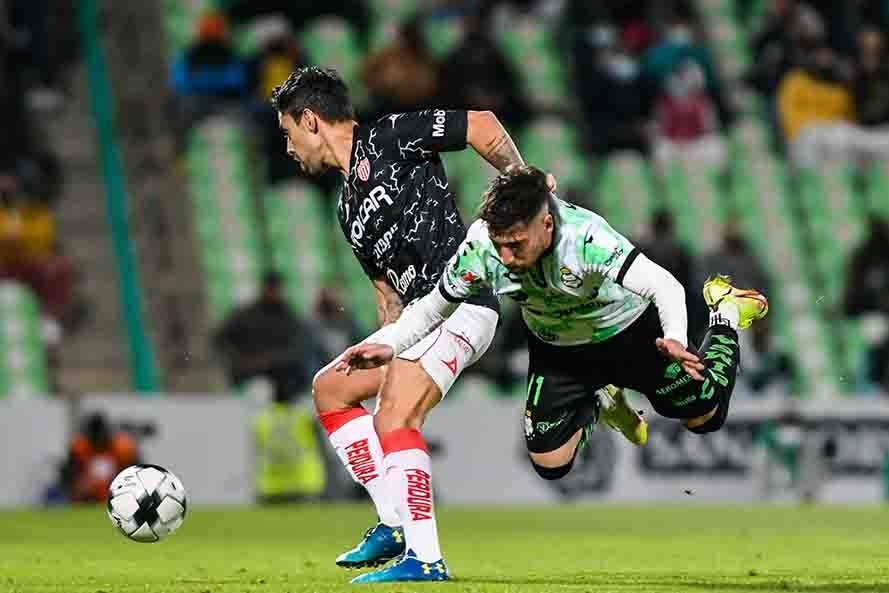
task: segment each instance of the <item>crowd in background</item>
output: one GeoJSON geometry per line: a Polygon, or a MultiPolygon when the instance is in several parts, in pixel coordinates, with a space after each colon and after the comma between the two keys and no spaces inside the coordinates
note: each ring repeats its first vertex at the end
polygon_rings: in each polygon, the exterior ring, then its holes
{"type": "MultiPolygon", "coordinates": [[[[227,10],[203,18],[195,40],[175,61],[174,83],[188,125],[216,109],[237,105],[252,123],[271,185],[299,174],[286,155],[268,97],[273,87],[296,67],[310,62],[301,35],[318,16],[338,16],[351,27],[364,57],[352,92],[359,98],[359,119],[427,107],[491,109],[516,137],[539,117],[556,117],[579,130],[577,151],[587,157],[592,175],[596,160],[630,150],[650,160],[658,172],[665,172],[676,158],[691,162],[706,170],[725,171],[729,154],[726,134],[738,118],[734,89],[740,83],[761,96],[762,113],[774,130],[775,148],[797,167],[816,167],[829,158],[858,163],[889,159],[889,91],[884,34],[889,15],[880,2],[863,0],[846,3],[789,0],[737,1],[738,18],[743,23],[756,5],[764,5],[761,21],[751,23],[753,64],[740,81],[722,80],[695,2],[640,0],[440,0],[387,28],[393,32],[386,41],[371,43],[369,4],[362,0],[344,0],[307,6],[269,0],[264,2],[226,2],[227,10]],[[522,65],[510,60],[501,44],[502,32],[512,26],[515,16],[529,16],[554,33],[559,57],[569,72],[568,95],[556,104],[539,102],[529,90],[541,82],[523,79],[522,65]],[[458,33],[445,48],[430,49],[430,26],[444,19],[458,23],[458,33]],[[234,50],[232,31],[250,27],[257,49],[246,58],[234,50]]],[[[707,314],[698,293],[702,281],[713,272],[731,272],[739,282],[768,292],[770,280],[739,229],[730,225],[722,231],[723,243],[714,251],[695,258],[678,240],[669,211],[657,212],[645,236],[635,237],[650,256],[675,274],[687,289],[692,341],[704,332],[707,314]]],[[[878,255],[886,239],[885,224],[874,219],[869,237],[850,264],[848,314],[889,314],[887,259],[878,255]]],[[[756,392],[792,379],[796,371],[765,323],[751,337],[741,382],[756,392]]],[[[523,333],[515,311],[508,311],[499,339],[479,368],[506,388],[520,381],[523,333]]],[[[872,351],[868,380],[886,385],[889,345],[887,338],[872,351]]],[[[595,208],[599,197],[564,186],[565,196],[595,208]]],[[[333,198],[339,182],[335,175],[316,182],[333,198]]]]}
{"type": "MultiPolygon", "coordinates": [[[[0,281],[14,281],[27,286],[38,299],[41,312],[43,337],[50,349],[58,345],[65,331],[73,330],[82,312],[75,299],[75,272],[71,259],[64,254],[62,241],[58,234],[53,208],[59,196],[63,180],[53,146],[60,132],[45,125],[45,121],[62,106],[64,74],[77,55],[70,31],[57,21],[48,19],[49,0],[5,0],[0,3],[0,145],[0,281]]],[[[61,11],[67,3],[59,1],[55,9],[61,11]]]]}

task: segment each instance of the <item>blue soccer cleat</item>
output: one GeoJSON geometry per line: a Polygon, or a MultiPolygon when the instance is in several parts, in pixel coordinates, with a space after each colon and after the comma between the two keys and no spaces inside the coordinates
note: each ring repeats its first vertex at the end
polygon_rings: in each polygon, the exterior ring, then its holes
{"type": "Polygon", "coordinates": [[[340,555],[336,560],[337,565],[348,569],[379,566],[402,554],[405,548],[404,539],[404,533],[402,527],[390,527],[381,522],[367,531],[363,540],[351,550],[340,555]]]}
{"type": "Polygon", "coordinates": [[[445,581],[449,580],[448,569],[443,559],[433,562],[424,563],[418,559],[412,550],[408,550],[398,562],[389,567],[373,572],[360,575],[352,580],[351,584],[364,584],[394,582],[403,582],[407,581],[416,582],[445,581]]]}

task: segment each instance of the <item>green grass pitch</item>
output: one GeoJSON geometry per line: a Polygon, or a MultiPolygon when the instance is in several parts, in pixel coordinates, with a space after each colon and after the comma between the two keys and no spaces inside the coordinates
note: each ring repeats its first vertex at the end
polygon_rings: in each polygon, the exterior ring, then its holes
{"type": "MultiPolygon", "coordinates": [[[[721,507],[678,505],[653,507],[581,506],[502,508],[461,508],[441,506],[439,520],[442,543],[454,580],[445,584],[363,586],[372,590],[388,591],[640,593],[743,592],[852,592],[889,591],[889,511],[878,507],[842,508],[757,506],[721,507]]],[[[137,544],[117,535],[100,507],[45,511],[0,513],[0,592],[9,593],[278,593],[356,591],[347,582],[354,574],[335,567],[334,556],[356,542],[373,519],[367,506],[310,505],[259,509],[193,508],[180,532],[157,544],[137,544]]]]}

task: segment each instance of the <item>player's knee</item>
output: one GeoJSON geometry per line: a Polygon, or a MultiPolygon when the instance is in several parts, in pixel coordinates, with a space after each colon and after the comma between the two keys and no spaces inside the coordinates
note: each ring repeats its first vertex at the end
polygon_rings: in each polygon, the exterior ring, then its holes
{"type": "Polygon", "coordinates": [[[337,377],[336,371],[330,368],[323,369],[315,374],[312,383],[312,393],[316,408],[318,412],[324,412],[343,408],[344,403],[338,395],[338,390],[336,389],[337,377]]]}
{"type": "Polygon", "coordinates": [[[566,464],[554,467],[549,467],[540,465],[531,460],[531,465],[539,476],[544,479],[549,481],[561,479],[569,473],[573,466],[574,458],[573,458],[566,464]]]}

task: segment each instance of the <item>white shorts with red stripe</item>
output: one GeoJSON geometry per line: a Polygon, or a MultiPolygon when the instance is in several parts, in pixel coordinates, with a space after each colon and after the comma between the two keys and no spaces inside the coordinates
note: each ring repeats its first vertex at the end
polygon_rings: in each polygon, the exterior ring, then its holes
{"type": "MultiPolygon", "coordinates": [[[[410,361],[418,361],[440,390],[443,397],[447,393],[463,370],[480,359],[493,341],[498,321],[498,313],[488,308],[463,302],[444,323],[415,345],[401,353],[398,358],[410,361]]],[[[365,340],[371,342],[380,341],[394,327],[390,325],[380,329],[365,340]]]]}

